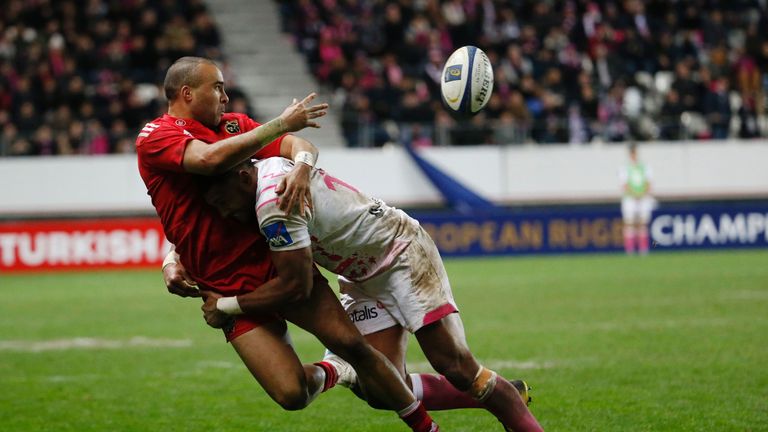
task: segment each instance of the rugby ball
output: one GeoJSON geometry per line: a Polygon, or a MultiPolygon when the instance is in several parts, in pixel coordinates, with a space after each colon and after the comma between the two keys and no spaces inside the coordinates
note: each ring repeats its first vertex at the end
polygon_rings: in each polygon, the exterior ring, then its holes
{"type": "Polygon", "coordinates": [[[492,66],[486,54],[480,49],[474,46],[465,46],[454,51],[448,59],[443,70],[441,85],[441,93],[444,104],[452,113],[466,116],[476,114],[488,103],[493,89],[494,77],[492,66]]]}

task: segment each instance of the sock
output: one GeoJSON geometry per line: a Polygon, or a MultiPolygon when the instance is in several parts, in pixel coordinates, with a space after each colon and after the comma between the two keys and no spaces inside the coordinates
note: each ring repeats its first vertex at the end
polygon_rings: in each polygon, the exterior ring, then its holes
{"type": "Polygon", "coordinates": [[[623,231],[624,237],[624,246],[626,254],[631,254],[634,252],[635,238],[635,233],[634,228],[629,226],[625,226],[623,231]]]}
{"type": "Polygon", "coordinates": [[[417,400],[403,410],[398,411],[398,414],[405,423],[415,432],[436,432],[440,430],[427,412],[423,404],[418,400],[417,400]]]}
{"type": "Polygon", "coordinates": [[[440,375],[430,374],[410,374],[412,384],[413,392],[417,399],[421,400],[425,408],[430,411],[439,410],[446,410],[464,408],[483,408],[482,404],[465,393],[458,390],[444,377],[440,375]]]}
{"type": "Polygon", "coordinates": [[[483,402],[483,406],[487,408],[508,430],[519,431],[543,431],[538,422],[522,401],[517,391],[511,383],[501,377],[498,378],[495,385],[483,402]]]}
{"type": "Polygon", "coordinates": [[[331,388],[335,386],[338,380],[338,375],[336,370],[331,364],[327,362],[322,361],[313,364],[324,370],[325,374],[325,379],[322,391],[324,392],[331,388]]]}
{"type": "Polygon", "coordinates": [[[647,227],[643,226],[638,230],[637,237],[638,245],[638,249],[641,254],[647,254],[649,250],[649,236],[647,227]]]}

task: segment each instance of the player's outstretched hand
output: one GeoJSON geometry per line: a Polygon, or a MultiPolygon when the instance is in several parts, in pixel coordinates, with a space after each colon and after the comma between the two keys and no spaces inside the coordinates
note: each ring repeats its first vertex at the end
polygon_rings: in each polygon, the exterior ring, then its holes
{"type": "Polygon", "coordinates": [[[220,294],[210,291],[203,290],[201,293],[204,300],[204,303],[201,308],[203,312],[206,323],[213,328],[222,328],[232,321],[232,317],[217,309],[217,300],[222,297],[220,294]]]}
{"type": "Polygon", "coordinates": [[[312,168],[308,165],[301,163],[297,163],[291,171],[285,175],[276,189],[279,199],[278,204],[279,208],[287,214],[291,212],[293,209],[298,207],[298,215],[304,215],[305,209],[312,209],[312,201],[309,184],[312,168]]]}
{"type": "Polygon", "coordinates": [[[201,297],[201,294],[196,283],[189,275],[184,267],[179,263],[172,263],[163,267],[162,271],[164,280],[168,291],[173,294],[183,297],[201,297]]]}
{"type": "Polygon", "coordinates": [[[313,120],[326,115],[329,105],[326,103],[310,106],[308,105],[317,95],[313,92],[299,102],[295,98],[292,104],[287,107],[280,116],[287,132],[293,132],[298,131],[307,127],[320,128],[319,124],[313,120]]]}

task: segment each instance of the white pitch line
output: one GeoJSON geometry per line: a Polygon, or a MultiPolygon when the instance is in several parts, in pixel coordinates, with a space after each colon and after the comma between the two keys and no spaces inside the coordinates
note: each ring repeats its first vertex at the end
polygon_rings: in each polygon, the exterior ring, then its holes
{"type": "Polygon", "coordinates": [[[39,352],[78,349],[118,349],[140,347],[163,348],[183,348],[192,346],[192,340],[188,339],[163,339],[151,338],[140,336],[136,336],[126,340],[120,340],[82,337],[65,339],[45,340],[41,341],[19,340],[0,340],[0,351],[39,352]]]}
{"type": "Polygon", "coordinates": [[[238,363],[227,361],[200,361],[196,363],[197,369],[208,369],[212,368],[221,369],[232,369],[241,367],[243,363],[238,363]]]}
{"type": "Polygon", "coordinates": [[[735,290],[737,291],[732,291],[720,296],[721,300],[742,300],[746,301],[761,300],[768,300],[768,290],[735,290]]]}

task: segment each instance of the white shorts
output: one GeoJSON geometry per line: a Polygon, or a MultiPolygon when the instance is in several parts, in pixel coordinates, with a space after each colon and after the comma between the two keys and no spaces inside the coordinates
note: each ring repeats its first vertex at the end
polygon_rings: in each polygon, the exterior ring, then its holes
{"type": "Polygon", "coordinates": [[[412,333],[424,326],[437,321],[450,314],[458,311],[454,300],[445,268],[434,243],[424,229],[419,227],[415,238],[395,260],[391,268],[373,278],[360,282],[354,282],[340,276],[339,281],[342,304],[352,320],[363,335],[380,331],[398,324],[412,333]]]}
{"type": "Polygon", "coordinates": [[[646,224],[650,221],[652,212],[655,207],[655,201],[652,197],[648,196],[637,198],[626,196],[622,198],[621,207],[622,216],[624,223],[630,224],[637,223],[641,223],[646,224]]]}

